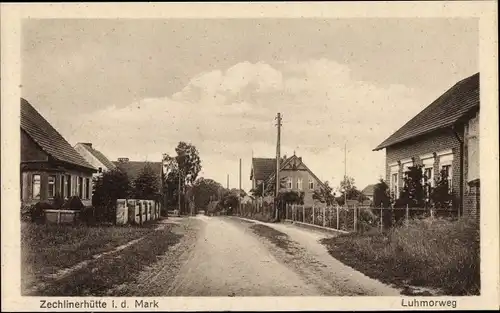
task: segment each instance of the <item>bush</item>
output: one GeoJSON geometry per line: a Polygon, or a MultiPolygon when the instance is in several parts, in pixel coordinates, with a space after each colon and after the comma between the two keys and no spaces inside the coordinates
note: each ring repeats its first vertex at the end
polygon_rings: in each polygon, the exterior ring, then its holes
{"type": "Polygon", "coordinates": [[[51,203],[43,201],[41,201],[32,206],[31,205],[30,211],[31,221],[37,223],[44,223],[45,221],[45,210],[48,209],[54,209],[54,208],[51,203]]]}

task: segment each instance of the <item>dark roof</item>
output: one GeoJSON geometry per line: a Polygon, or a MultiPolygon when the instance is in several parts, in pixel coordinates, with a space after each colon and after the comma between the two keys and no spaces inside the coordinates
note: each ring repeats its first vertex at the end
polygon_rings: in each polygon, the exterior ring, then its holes
{"type": "Polygon", "coordinates": [[[367,185],[362,191],[363,194],[366,195],[373,195],[374,193],[375,184],[369,184],[371,185],[367,185]]]}
{"type": "Polygon", "coordinates": [[[255,180],[266,180],[271,174],[275,172],[276,166],[276,158],[253,158],[252,161],[252,165],[253,175],[255,178],[255,180]]]}
{"type": "Polygon", "coordinates": [[[115,164],[111,161],[99,151],[95,149],[91,146],[88,144],[84,143],[80,143],[81,147],[82,146],[97,159],[104,165],[109,169],[113,169],[116,168],[115,164]]]}
{"type": "Polygon", "coordinates": [[[60,161],[79,166],[94,170],[95,172],[95,168],[85,161],[85,160],[62,136],[30,103],[21,97],[21,128],[29,136],[33,139],[35,143],[39,145],[41,149],[53,158],[60,161]]]}
{"type": "MultiPolygon", "coordinates": [[[[269,181],[270,179],[274,179],[275,174],[276,162],[276,158],[252,158],[253,165],[252,170],[256,180],[260,180],[269,181]]],[[[302,164],[306,169],[319,183],[323,185],[323,183],[305,164],[302,159],[294,155],[288,158],[287,159],[285,155],[281,160],[280,170],[282,169],[290,162],[294,159],[299,159],[302,164]]]]}
{"type": "Polygon", "coordinates": [[[111,162],[120,170],[126,173],[131,181],[135,180],[140,173],[143,168],[147,165],[149,165],[157,175],[158,181],[161,182],[162,163],[160,162],[135,161],[128,161],[124,162],[116,161],[111,162]]]}
{"type": "Polygon", "coordinates": [[[376,151],[424,134],[440,129],[452,126],[460,120],[465,115],[474,109],[479,109],[479,72],[462,80],[457,83],[408,122],[374,149],[376,151]]]}

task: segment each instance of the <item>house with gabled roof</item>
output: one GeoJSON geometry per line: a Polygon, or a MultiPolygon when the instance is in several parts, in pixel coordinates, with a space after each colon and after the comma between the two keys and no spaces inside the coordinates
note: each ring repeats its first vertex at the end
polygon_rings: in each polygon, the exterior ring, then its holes
{"type": "Polygon", "coordinates": [[[74,148],[88,163],[99,171],[93,175],[95,176],[102,175],[102,173],[111,170],[116,169],[116,165],[111,161],[101,152],[93,147],[91,143],[77,143],[74,148]]]}
{"type": "Polygon", "coordinates": [[[21,160],[20,164],[21,186],[21,201],[23,205],[30,205],[42,201],[52,202],[57,194],[66,199],[72,196],[79,196],[85,206],[91,206],[92,186],[92,176],[97,170],[83,158],[45,118],[26,100],[21,98],[21,121],[20,125],[21,139],[21,160]]]}
{"type": "Polygon", "coordinates": [[[460,215],[479,216],[479,135],[480,75],[477,73],[458,82],[375,148],[374,151],[385,149],[386,153],[386,178],[389,184],[393,197],[397,199],[404,182],[403,177],[410,166],[419,164],[423,166],[426,194],[429,195],[435,184],[435,180],[442,172],[447,182],[454,199],[452,205],[460,215]]]}
{"type": "MultiPolygon", "coordinates": [[[[280,161],[280,165],[279,178],[282,183],[280,191],[289,191],[304,192],[304,205],[311,206],[314,204],[319,204],[313,198],[314,191],[320,188],[324,184],[306,165],[301,158],[294,154],[293,156],[288,158],[285,155],[280,161]]],[[[269,184],[274,184],[276,169],[276,158],[252,158],[252,163],[250,177],[252,181],[252,189],[259,188],[266,189],[269,184]]]]}
{"type": "Polygon", "coordinates": [[[370,184],[363,188],[361,192],[364,196],[365,196],[371,201],[373,201],[374,192],[375,186],[375,184],[370,184]]]}

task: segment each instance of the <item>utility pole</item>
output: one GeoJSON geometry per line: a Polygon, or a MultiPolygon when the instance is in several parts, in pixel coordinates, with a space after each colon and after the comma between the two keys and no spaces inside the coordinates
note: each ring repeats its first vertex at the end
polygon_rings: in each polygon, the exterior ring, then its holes
{"type": "Polygon", "coordinates": [[[241,215],[241,192],[242,188],[241,184],[242,180],[242,161],[240,157],[239,162],[239,189],[238,193],[239,197],[239,212],[241,215]]]}
{"type": "Polygon", "coordinates": [[[344,152],[345,150],[344,168],[345,166],[344,177],[344,204],[347,208],[347,188],[347,157],[346,159],[347,153],[346,144],[345,142],[344,152]]]}
{"type": "Polygon", "coordinates": [[[227,174],[227,188],[229,191],[229,174],[227,174]]]}
{"type": "Polygon", "coordinates": [[[277,118],[276,116],[277,124],[276,122],[277,130],[277,136],[276,157],[276,171],[275,178],[276,182],[275,193],[275,204],[276,202],[275,217],[277,220],[278,216],[278,205],[277,201],[280,187],[280,183],[279,172],[281,163],[280,152],[281,129],[282,123],[282,118],[280,113],[277,113],[277,118]]]}
{"type": "Polygon", "coordinates": [[[178,206],[179,214],[181,214],[181,172],[179,168],[178,177],[179,175],[178,184],[178,206]]]}

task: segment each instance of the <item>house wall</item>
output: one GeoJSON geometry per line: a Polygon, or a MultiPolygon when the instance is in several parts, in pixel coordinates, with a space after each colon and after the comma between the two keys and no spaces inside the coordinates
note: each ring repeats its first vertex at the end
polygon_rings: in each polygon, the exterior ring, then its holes
{"type": "MultiPolygon", "coordinates": [[[[456,137],[450,128],[441,130],[404,143],[386,148],[386,179],[391,187],[391,165],[406,159],[414,158],[414,164],[423,164],[421,157],[427,154],[439,153],[447,150],[451,150],[453,158],[452,165],[452,190],[455,197],[454,205],[457,207],[463,207],[463,203],[460,203],[460,172],[462,167],[460,155],[460,142],[456,137]]],[[[438,177],[440,172],[440,163],[439,156],[433,155],[433,173],[434,177],[438,177]]],[[[400,164],[398,165],[399,181],[398,185],[401,191],[403,185],[403,181],[402,176],[404,167],[400,164]]],[[[458,129],[457,131],[462,141],[464,136],[464,129],[458,129]]],[[[467,185],[464,179],[463,186],[467,185]]]]}
{"type": "Polygon", "coordinates": [[[22,129],[21,131],[21,162],[42,161],[48,161],[48,156],[22,129]]]}
{"type": "MultiPolygon", "coordinates": [[[[97,169],[101,168],[103,172],[104,171],[108,171],[109,169],[101,162],[81,144],[77,144],[74,148],[87,162],[95,168],[97,169]]],[[[97,172],[93,174],[93,177],[97,177],[102,175],[102,173],[97,172]]]]}
{"type": "Polygon", "coordinates": [[[49,170],[40,168],[39,170],[35,169],[23,170],[21,173],[21,200],[24,205],[31,205],[41,201],[49,201],[53,200],[53,197],[49,196],[49,176],[54,175],[55,177],[55,192],[65,196],[66,200],[70,196],[78,195],[78,190],[77,181],[78,177],[82,177],[84,180],[88,178],[89,190],[89,194],[86,198],[84,188],[81,199],[83,204],[86,206],[91,206],[92,202],[91,200],[93,184],[92,179],[92,174],[89,172],[85,172],[72,169],[55,169],[49,170]],[[33,199],[33,179],[34,175],[40,175],[40,199],[33,199]],[[71,178],[71,188],[69,196],[66,191],[67,181],[65,184],[61,184],[62,180],[62,176],[65,176],[65,182],[68,174],[71,178]]]}
{"type": "Polygon", "coordinates": [[[464,133],[464,180],[466,183],[466,187],[464,190],[464,212],[470,216],[479,217],[480,209],[479,201],[480,193],[480,187],[478,183],[469,184],[480,179],[479,170],[480,169],[479,162],[479,112],[477,112],[468,122],[465,126],[464,133]]]}
{"type": "Polygon", "coordinates": [[[279,177],[281,181],[281,179],[290,177],[292,180],[292,189],[282,188],[281,187],[281,191],[285,191],[290,190],[299,192],[301,191],[304,192],[304,205],[308,206],[317,205],[321,204],[314,201],[312,197],[315,189],[319,188],[320,182],[315,178],[306,170],[282,170],[279,177]],[[300,190],[297,187],[297,181],[301,178],[302,180],[302,189],[300,190]],[[310,178],[312,180],[314,185],[312,190],[309,187],[309,182],[310,178]]]}

